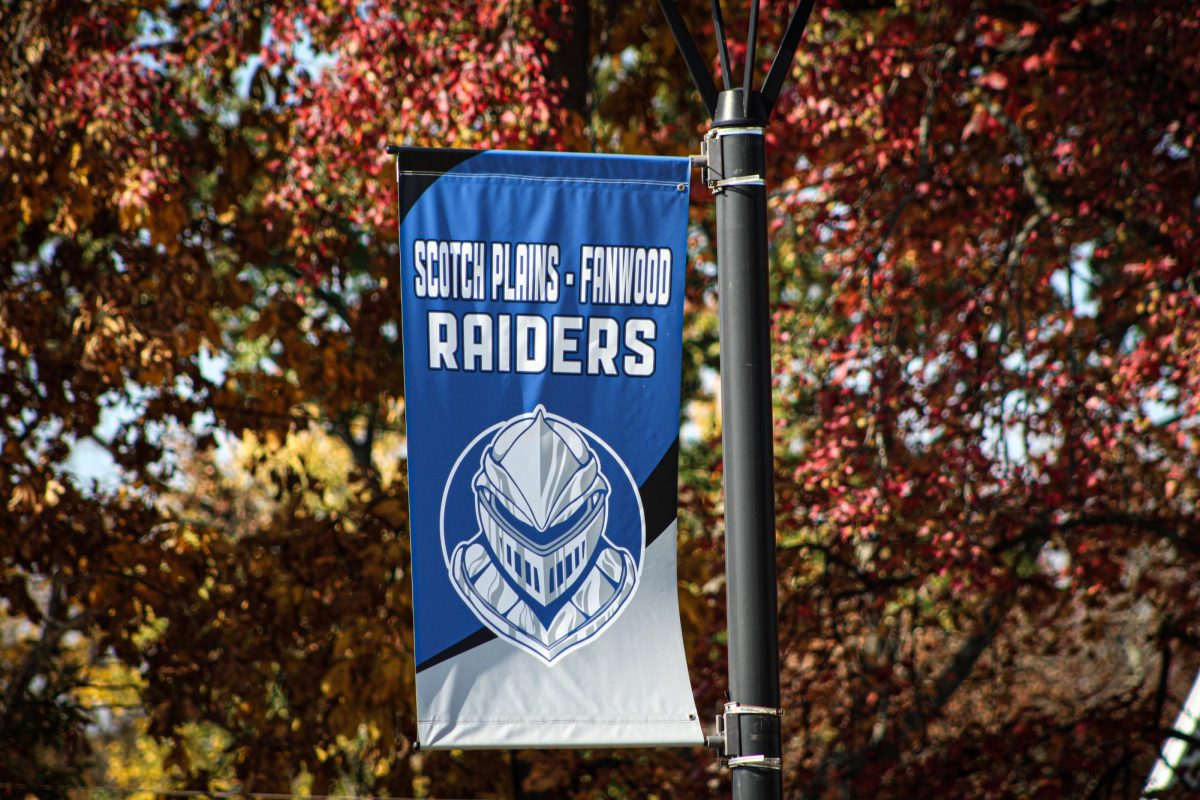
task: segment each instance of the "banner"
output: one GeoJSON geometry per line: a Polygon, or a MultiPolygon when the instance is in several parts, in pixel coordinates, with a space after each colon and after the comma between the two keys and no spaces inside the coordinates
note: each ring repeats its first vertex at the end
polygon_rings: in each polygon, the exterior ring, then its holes
{"type": "Polygon", "coordinates": [[[494,748],[695,745],[703,743],[684,658],[676,595],[676,494],[682,321],[690,168],[688,159],[402,148],[398,154],[403,329],[414,596],[419,743],[426,748],[494,748]]]}

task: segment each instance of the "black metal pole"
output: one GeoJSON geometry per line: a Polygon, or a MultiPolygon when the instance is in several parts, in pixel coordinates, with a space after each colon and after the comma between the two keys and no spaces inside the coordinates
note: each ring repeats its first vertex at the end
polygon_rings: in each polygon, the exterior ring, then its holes
{"type": "Polygon", "coordinates": [[[766,231],[765,129],[816,0],[801,0],[793,11],[761,91],[752,90],[759,0],[752,0],[744,88],[732,90],[719,0],[712,2],[725,91],[719,93],[674,0],[658,1],[714,125],[705,137],[702,155],[706,181],[716,194],[725,506],[729,699],[709,744],[719,748],[732,772],[733,800],[778,800],[782,797],[781,728],[775,550],[768,255],[766,231]]]}
{"type": "Polygon", "coordinates": [[[764,133],[768,117],[759,93],[736,89],[720,92],[713,127],[706,137],[710,180],[716,192],[717,242],[720,318],[720,357],[724,466],[729,680],[729,701],[725,715],[725,752],[732,770],[733,800],[778,800],[782,793],[773,474],[773,460],[764,133]]]}

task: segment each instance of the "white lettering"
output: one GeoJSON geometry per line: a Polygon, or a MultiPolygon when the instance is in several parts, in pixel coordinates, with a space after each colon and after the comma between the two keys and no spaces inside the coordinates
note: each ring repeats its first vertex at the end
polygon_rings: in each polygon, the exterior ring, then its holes
{"type": "Polygon", "coordinates": [[[545,319],[539,316],[525,315],[518,315],[516,319],[516,344],[517,348],[516,371],[520,373],[538,373],[545,370],[547,363],[547,324],[545,319]]]}
{"type": "Polygon", "coordinates": [[[463,318],[463,369],[467,371],[481,371],[490,372],[493,368],[493,354],[492,317],[485,313],[468,313],[463,318]]]}
{"type": "Polygon", "coordinates": [[[458,365],[455,356],[458,343],[458,331],[455,317],[452,313],[432,311],[427,315],[428,325],[429,369],[434,370],[441,369],[458,370],[458,365]]]}
{"type": "Polygon", "coordinates": [[[655,368],[655,350],[647,343],[654,340],[656,336],[656,324],[653,319],[639,318],[634,318],[627,321],[625,328],[625,347],[633,352],[625,356],[623,360],[624,371],[627,375],[641,377],[652,375],[655,368]]]}
{"type": "Polygon", "coordinates": [[[566,359],[569,355],[577,353],[579,348],[579,341],[569,334],[583,330],[584,321],[582,317],[573,316],[565,317],[555,316],[552,321],[553,327],[552,346],[553,350],[552,371],[558,374],[581,374],[583,370],[582,364],[577,361],[566,359]]]}
{"type": "Polygon", "coordinates": [[[587,375],[599,375],[616,376],[618,372],[616,361],[619,350],[619,328],[617,320],[610,318],[593,318],[588,323],[587,375]]]}
{"type": "Polygon", "coordinates": [[[670,248],[582,245],[580,253],[580,264],[578,296],[580,304],[665,306],[669,304],[672,257],[670,248]]]}

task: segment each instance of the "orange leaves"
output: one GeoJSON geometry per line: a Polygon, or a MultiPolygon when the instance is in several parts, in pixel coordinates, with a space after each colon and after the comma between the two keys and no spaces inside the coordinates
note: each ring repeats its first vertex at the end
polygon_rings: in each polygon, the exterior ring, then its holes
{"type": "Polygon", "coordinates": [[[176,240],[188,221],[188,213],[180,199],[168,195],[157,199],[153,209],[150,213],[147,228],[149,229],[152,243],[164,245],[169,255],[173,255],[179,252],[179,246],[176,240]]]}
{"type": "Polygon", "coordinates": [[[135,235],[144,229],[148,232],[152,244],[163,246],[170,256],[179,253],[178,236],[187,224],[189,216],[181,199],[163,191],[156,176],[149,170],[136,170],[126,176],[123,188],[117,198],[119,223],[126,232],[135,235]]]}
{"type": "Polygon", "coordinates": [[[388,497],[370,507],[371,512],[378,516],[397,531],[401,531],[405,529],[407,523],[408,511],[406,504],[396,497],[388,497]]]}

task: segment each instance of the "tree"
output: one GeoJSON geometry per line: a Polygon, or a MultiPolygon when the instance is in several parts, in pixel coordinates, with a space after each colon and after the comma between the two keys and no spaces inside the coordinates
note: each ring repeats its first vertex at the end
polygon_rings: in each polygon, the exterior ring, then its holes
{"type": "Polygon", "coordinates": [[[1183,644],[1194,666],[1192,615],[1196,571],[1196,226],[1196,160],[1194,54],[1199,19],[1191,6],[1142,7],[1100,2],[855,8],[817,20],[780,128],[777,155],[805,160],[785,177],[779,197],[783,305],[778,313],[782,447],[803,443],[792,473],[782,475],[780,528],[794,554],[786,579],[799,591],[784,599],[794,650],[794,689],[820,724],[799,732],[802,769],[815,788],[852,785],[854,794],[1102,796],[1132,775],[1135,788],[1160,737],[1171,655],[1183,644]],[[1122,640],[1133,654],[1105,666],[1094,662],[1122,640]],[[806,744],[824,729],[838,737],[826,746],[806,744]],[[808,281],[792,282],[797,265],[808,271],[808,281]],[[811,263],[798,256],[820,240],[811,263]]]}
{"type": "MultiPolygon", "coordinates": [[[[322,3],[58,3],[14,4],[0,27],[0,159],[12,191],[0,194],[0,479],[0,557],[5,625],[3,739],[29,742],[34,728],[53,732],[47,746],[0,762],[0,781],[24,782],[80,743],[82,717],[60,714],[113,657],[137,672],[147,734],[167,743],[171,779],[196,790],[228,777],[249,792],[355,787],[396,794],[697,796],[725,781],[710,753],[413,753],[405,482],[397,442],[403,433],[393,185],[382,143],[693,153],[705,124],[665,26],[652,6],[454,0],[432,9],[322,3]],[[117,480],[88,486],[66,468],[83,441],[109,452],[117,480]],[[187,755],[197,723],[225,732],[222,776],[187,755]],[[24,713],[52,676],[69,676],[56,717],[24,713]],[[70,631],[84,638],[90,659],[38,644],[70,631]]],[[[1189,4],[844,2],[817,11],[770,128],[781,621],[788,786],[791,796],[1134,796],[1197,664],[1200,310],[1196,275],[1200,14],[1189,4]]],[[[695,433],[682,452],[681,600],[698,705],[715,711],[724,685],[719,426],[709,381],[716,362],[710,202],[697,185],[685,379],[695,433]]],[[[776,41],[788,4],[768,2],[760,41],[776,41]]],[[[706,3],[683,8],[707,45],[706,3]]],[[[744,31],[745,9],[725,8],[729,31],[744,31]]]]}

